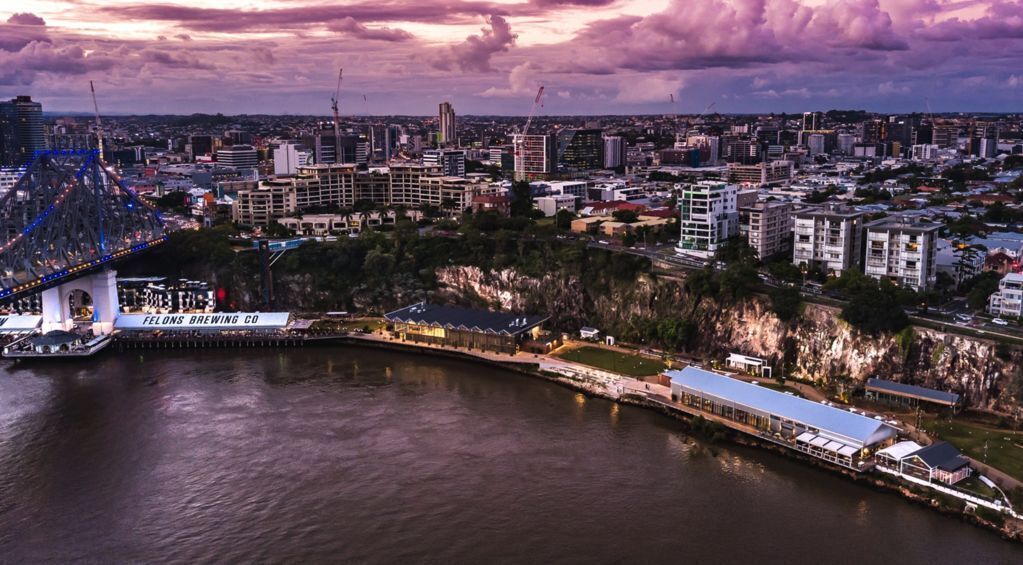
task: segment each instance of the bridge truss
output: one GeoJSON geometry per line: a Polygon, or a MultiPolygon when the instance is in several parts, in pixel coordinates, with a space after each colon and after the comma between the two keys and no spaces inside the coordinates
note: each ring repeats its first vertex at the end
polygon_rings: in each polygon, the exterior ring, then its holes
{"type": "Polygon", "coordinates": [[[162,220],[153,208],[124,186],[99,158],[97,150],[83,151],[38,151],[24,175],[0,200],[0,300],[39,291],[74,278],[165,241],[167,237],[162,220]]]}

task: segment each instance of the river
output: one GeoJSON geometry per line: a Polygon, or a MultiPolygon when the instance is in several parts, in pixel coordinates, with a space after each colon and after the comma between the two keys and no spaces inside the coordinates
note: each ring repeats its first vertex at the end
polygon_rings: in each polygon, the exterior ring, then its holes
{"type": "Polygon", "coordinates": [[[1023,549],[988,532],[769,452],[729,445],[711,446],[688,439],[675,422],[657,413],[588,397],[540,380],[466,362],[348,347],[258,351],[106,352],[96,359],[71,363],[21,362],[0,364],[0,562],[240,562],[263,561],[421,563],[579,562],[794,563],[1023,563],[1023,549]]]}

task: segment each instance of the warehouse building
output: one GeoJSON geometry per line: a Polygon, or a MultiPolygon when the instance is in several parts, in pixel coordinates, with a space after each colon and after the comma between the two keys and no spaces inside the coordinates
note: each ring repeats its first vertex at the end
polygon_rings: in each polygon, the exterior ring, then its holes
{"type": "Polygon", "coordinates": [[[893,443],[897,430],[880,421],[820,403],[811,401],[694,367],[688,367],[682,370],[673,370],[666,373],[670,379],[672,400],[697,411],[708,413],[739,424],[749,433],[762,437],[820,459],[857,471],[869,469],[873,452],[893,443]]]}
{"type": "Polygon", "coordinates": [[[541,341],[542,335],[542,324],[548,317],[523,315],[438,305],[421,302],[386,314],[385,318],[394,325],[394,332],[400,340],[502,353],[514,354],[529,342],[541,341]]]}
{"type": "Polygon", "coordinates": [[[866,385],[865,398],[891,404],[912,407],[917,407],[922,403],[951,408],[954,410],[959,406],[961,398],[958,394],[942,391],[875,378],[868,378],[866,385]]]}

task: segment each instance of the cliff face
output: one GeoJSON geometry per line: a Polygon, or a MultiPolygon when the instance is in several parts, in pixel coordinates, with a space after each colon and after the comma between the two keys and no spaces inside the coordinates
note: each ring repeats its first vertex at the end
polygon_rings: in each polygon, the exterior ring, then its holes
{"type": "Polygon", "coordinates": [[[873,376],[958,392],[972,407],[1004,413],[1023,413],[1020,403],[1020,366],[1023,356],[1018,347],[996,351],[995,343],[919,328],[896,335],[874,337],[860,334],[840,319],[837,309],[807,303],[799,319],[785,324],[773,314],[766,299],[758,297],[727,308],[710,300],[697,300],[685,291],[681,280],[640,274],[633,283],[611,284],[595,293],[577,278],[551,274],[539,279],[522,276],[511,269],[489,273],[474,267],[449,267],[436,272],[440,286],[436,298],[452,302],[512,310],[550,313],[552,326],[569,329],[591,324],[612,335],[624,336],[640,323],[667,318],[682,318],[692,321],[697,329],[686,352],[716,358],[735,351],[767,359],[777,371],[784,365],[788,373],[798,378],[834,383],[846,380],[862,381],[873,376]]]}

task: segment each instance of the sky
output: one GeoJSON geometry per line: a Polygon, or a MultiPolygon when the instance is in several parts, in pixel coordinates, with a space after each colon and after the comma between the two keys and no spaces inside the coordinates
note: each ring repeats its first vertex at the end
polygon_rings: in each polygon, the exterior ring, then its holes
{"type": "Polygon", "coordinates": [[[53,111],[92,111],[88,82],[94,80],[102,113],[328,114],[339,68],[345,68],[340,100],[342,114],[436,114],[439,102],[450,101],[458,114],[527,115],[539,84],[546,86],[541,114],[701,113],[706,110],[729,113],[799,112],[842,108],[884,112],[1023,111],[1023,0],[274,0],[191,0],[14,0],[0,4],[0,99],[27,93],[53,111]]]}

